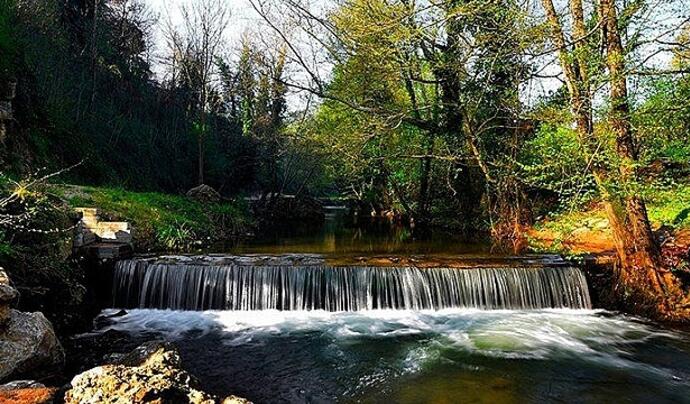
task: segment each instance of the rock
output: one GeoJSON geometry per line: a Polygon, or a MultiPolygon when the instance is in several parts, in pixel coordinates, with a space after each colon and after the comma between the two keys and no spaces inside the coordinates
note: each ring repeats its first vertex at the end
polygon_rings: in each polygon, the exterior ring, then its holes
{"type": "Polygon", "coordinates": [[[139,403],[151,402],[162,403],[206,403],[245,404],[249,401],[232,396],[222,399],[200,390],[197,380],[181,368],[181,358],[173,344],[162,342],[147,342],[126,355],[115,364],[97,367],[75,376],[71,383],[71,387],[65,394],[65,403],[139,403]]]}
{"type": "Polygon", "coordinates": [[[209,203],[216,203],[221,200],[221,196],[216,190],[209,186],[204,184],[202,184],[189,190],[186,194],[189,197],[200,202],[209,203]]]}
{"type": "Polygon", "coordinates": [[[32,388],[40,388],[47,387],[41,383],[34,380],[18,380],[1,385],[0,386],[0,391],[23,389],[32,388]]]}
{"type": "Polygon", "coordinates": [[[11,305],[14,300],[18,297],[18,293],[16,289],[12,287],[8,284],[4,284],[0,283],[0,328],[9,321],[11,314],[11,305]]]}
{"type": "MultiPolygon", "coordinates": [[[[10,377],[30,374],[34,376],[46,375],[61,367],[64,362],[64,352],[55,334],[52,326],[42,313],[25,313],[11,309],[11,304],[18,296],[17,290],[10,286],[9,278],[4,270],[0,267],[0,381],[5,380],[10,377]]],[[[15,390],[20,388],[15,386],[15,390]]]]}
{"type": "Polygon", "coordinates": [[[0,267],[0,285],[8,285],[10,284],[9,277],[4,269],[5,268],[0,267]]]}
{"type": "Polygon", "coordinates": [[[223,404],[251,404],[251,402],[243,398],[232,395],[224,398],[221,402],[223,404]]]}
{"type": "Polygon", "coordinates": [[[11,310],[9,320],[0,330],[0,381],[25,375],[36,377],[51,375],[62,367],[64,363],[64,351],[55,334],[51,324],[41,312],[25,313],[15,310],[11,310]]]}

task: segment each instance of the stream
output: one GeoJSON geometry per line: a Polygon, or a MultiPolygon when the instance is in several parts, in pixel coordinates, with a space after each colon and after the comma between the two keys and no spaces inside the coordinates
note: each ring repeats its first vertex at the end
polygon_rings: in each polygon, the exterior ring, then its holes
{"type": "Polygon", "coordinates": [[[505,258],[491,253],[487,246],[437,240],[418,242],[403,233],[369,233],[328,224],[323,230],[307,235],[277,236],[268,242],[242,246],[230,252],[200,257],[166,257],[119,262],[115,272],[113,308],[102,312],[104,319],[89,337],[117,333],[135,341],[162,339],[173,341],[179,347],[185,368],[200,379],[203,388],[220,395],[235,394],[259,403],[323,403],[336,402],[465,403],[622,402],[637,403],[690,402],[690,336],[686,331],[667,328],[644,320],[591,307],[586,281],[578,268],[565,265],[533,265],[511,261],[501,267],[438,268],[354,266],[334,266],[327,261],[335,256],[355,262],[378,255],[389,257],[389,264],[402,260],[446,257],[460,262],[484,257],[505,258]],[[288,251],[293,262],[271,262],[288,251]]]}

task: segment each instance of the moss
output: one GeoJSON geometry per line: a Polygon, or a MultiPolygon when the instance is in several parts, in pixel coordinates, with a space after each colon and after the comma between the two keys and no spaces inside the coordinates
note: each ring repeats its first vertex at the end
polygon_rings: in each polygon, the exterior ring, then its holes
{"type": "Polygon", "coordinates": [[[207,243],[235,238],[246,232],[252,226],[247,205],[240,201],[224,201],[219,203],[203,204],[184,196],[149,192],[133,192],[118,188],[63,186],[55,186],[55,191],[72,207],[97,207],[102,219],[107,220],[130,221],[134,227],[135,247],[146,250],[155,249],[188,249],[194,244],[207,243]]]}

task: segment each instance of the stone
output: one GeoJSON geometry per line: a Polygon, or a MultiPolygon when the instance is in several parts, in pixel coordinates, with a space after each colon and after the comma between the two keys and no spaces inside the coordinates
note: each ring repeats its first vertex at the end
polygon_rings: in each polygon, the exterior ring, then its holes
{"type": "Polygon", "coordinates": [[[0,391],[5,390],[12,390],[32,388],[40,388],[47,387],[41,383],[34,380],[17,380],[12,382],[11,382],[0,385],[0,391]]]}
{"type": "Polygon", "coordinates": [[[202,184],[189,190],[186,194],[189,197],[200,202],[207,203],[216,203],[221,200],[221,196],[216,190],[209,186],[204,184],[202,184]]]}
{"type": "Polygon", "coordinates": [[[88,245],[95,243],[97,241],[96,234],[87,225],[82,218],[77,224],[74,231],[73,248],[81,248],[88,245]]]}
{"type": "Polygon", "coordinates": [[[209,404],[214,403],[245,404],[250,402],[233,396],[222,399],[201,390],[196,379],[181,368],[181,358],[176,348],[170,343],[153,341],[141,345],[115,363],[90,369],[74,377],[71,383],[71,387],[65,394],[65,403],[180,403],[209,404]]]}
{"type": "Polygon", "coordinates": [[[2,326],[8,322],[10,318],[11,314],[11,305],[18,296],[17,290],[7,284],[0,284],[0,326],[2,326]]]}
{"type": "Polygon", "coordinates": [[[99,240],[106,242],[131,243],[132,241],[132,229],[130,223],[126,222],[98,222],[94,230],[96,235],[99,240]]]}
{"type": "Polygon", "coordinates": [[[250,404],[251,402],[246,399],[232,395],[224,398],[221,402],[223,404],[250,404]]]}
{"type": "Polygon", "coordinates": [[[76,227],[73,242],[73,248],[80,248],[91,245],[98,242],[107,243],[130,244],[133,240],[133,230],[130,222],[110,222],[100,221],[97,208],[93,208],[79,207],[74,210],[81,215],[81,219],[76,227]]]}
{"type": "Polygon", "coordinates": [[[25,313],[11,309],[9,319],[0,330],[0,381],[28,375],[32,377],[38,377],[50,375],[60,370],[64,363],[64,351],[57,338],[51,324],[41,312],[25,313]]]}
{"type": "Polygon", "coordinates": [[[10,285],[10,282],[9,277],[4,269],[5,268],[0,267],[0,285],[10,285]]]}
{"type": "Polygon", "coordinates": [[[2,267],[0,267],[0,328],[9,321],[10,316],[11,312],[11,304],[15,301],[19,294],[16,289],[11,286],[8,275],[2,267]]]}

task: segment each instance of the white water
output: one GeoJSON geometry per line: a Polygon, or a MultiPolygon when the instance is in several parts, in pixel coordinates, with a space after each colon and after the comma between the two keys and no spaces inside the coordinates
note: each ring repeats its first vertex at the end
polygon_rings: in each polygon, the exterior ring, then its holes
{"type": "MultiPolygon", "coordinates": [[[[566,353],[585,355],[596,354],[598,349],[609,344],[611,354],[625,354],[624,350],[617,348],[617,344],[631,344],[655,337],[676,338],[680,336],[622,316],[608,317],[602,311],[584,310],[500,311],[453,309],[434,311],[382,310],[350,312],[305,311],[297,312],[269,310],[257,311],[183,311],[135,309],[120,317],[111,318],[115,322],[101,331],[112,329],[134,334],[155,331],[172,340],[187,338],[188,333],[194,331],[196,336],[214,332],[228,334],[225,343],[234,345],[265,336],[317,332],[339,341],[355,340],[361,338],[383,338],[413,335],[422,335],[439,339],[440,343],[457,349],[499,357],[545,358],[566,353]]],[[[114,313],[113,309],[104,311],[106,316],[114,313]]]]}
{"type": "MultiPolygon", "coordinates": [[[[435,311],[379,310],[348,312],[307,311],[185,311],[134,309],[123,315],[110,317],[111,324],[97,331],[119,330],[136,339],[164,338],[173,341],[182,350],[184,365],[208,387],[220,393],[232,392],[259,402],[311,402],[360,401],[424,402],[433,397],[451,402],[469,400],[491,402],[501,390],[520,402],[618,402],[617,398],[624,397],[630,402],[676,402],[690,393],[690,351],[686,334],[662,329],[636,319],[601,311],[585,310],[494,311],[470,309],[450,309],[435,311]]],[[[116,310],[107,310],[102,314],[112,316],[116,310]]]]}
{"type": "Polygon", "coordinates": [[[383,268],[378,267],[272,266],[211,265],[179,263],[158,263],[147,260],[128,260],[118,262],[115,272],[113,293],[116,307],[126,307],[195,310],[307,310],[356,311],[364,309],[405,309],[412,310],[458,308],[505,309],[532,309],[555,308],[588,309],[591,304],[585,277],[580,269],[571,267],[477,268],[466,269],[444,268],[421,269],[412,267],[383,268]]]}
{"type": "Polygon", "coordinates": [[[116,308],[103,311],[108,324],[95,333],[116,330],[126,333],[136,341],[160,337],[176,342],[186,366],[206,387],[219,394],[234,393],[258,402],[534,402],[684,402],[690,395],[690,346],[686,332],[666,330],[643,320],[591,309],[586,281],[578,268],[479,268],[462,270],[447,268],[424,270],[413,268],[326,267],[314,265],[284,266],[190,264],[138,260],[120,262],[114,278],[115,307],[135,307],[122,316],[116,308]],[[161,310],[153,308],[185,309],[198,311],[161,310]]]}

